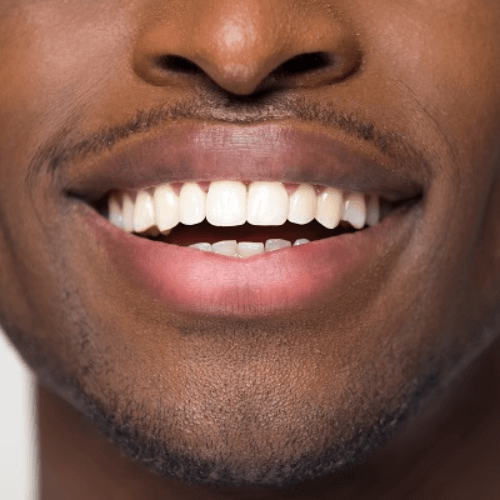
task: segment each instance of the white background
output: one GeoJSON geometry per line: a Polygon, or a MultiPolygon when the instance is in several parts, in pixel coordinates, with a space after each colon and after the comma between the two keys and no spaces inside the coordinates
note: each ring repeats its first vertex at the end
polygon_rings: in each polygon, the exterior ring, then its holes
{"type": "Polygon", "coordinates": [[[0,500],[37,500],[38,460],[38,447],[36,431],[36,419],[35,380],[2,331],[0,329],[0,500]]]}

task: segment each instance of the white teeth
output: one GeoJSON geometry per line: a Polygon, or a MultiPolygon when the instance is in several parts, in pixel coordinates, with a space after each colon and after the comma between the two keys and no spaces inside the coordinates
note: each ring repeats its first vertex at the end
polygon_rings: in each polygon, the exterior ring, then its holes
{"type": "Polygon", "coordinates": [[[193,225],[202,222],[205,218],[205,208],[206,194],[197,183],[190,182],[192,183],[185,183],[182,187],[179,198],[179,218],[181,223],[188,225],[193,225]]]}
{"type": "MultiPolygon", "coordinates": [[[[290,241],[278,239],[270,239],[265,242],[267,243],[251,242],[244,242],[238,243],[234,240],[217,242],[211,245],[208,243],[198,243],[190,245],[190,248],[192,248],[207,252],[211,252],[226,256],[245,259],[265,252],[270,252],[292,246],[290,241]]],[[[309,242],[310,240],[302,239],[296,241],[294,246],[298,246],[309,242]]]]}
{"type": "Polygon", "coordinates": [[[154,196],[155,212],[156,224],[159,230],[162,232],[169,230],[176,226],[179,222],[179,199],[169,184],[165,184],[157,187],[155,190],[154,196]]]}
{"type": "Polygon", "coordinates": [[[333,229],[338,226],[340,220],[345,220],[356,229],[362,229],[366,225],[371,226],[380,223],[380,199],[378,195],[367,195],[357,192],[344,193],[339,189],[327,187],[318,195],[311,184],[300,184],[290,197],[282,183],[258,181],[249,184],[248,190],[243,182],[235,181],[213,181],[209,186],[207,194],[196,182],[183,183],[179,197],[170,183],[132,193],[126,191],[110,194],[108,201],[109,222],[126,231],[155,236],[160,232],[165,236],[178,224],[192,225],[200,223],[205,219],[214,226],[239,226],[248,223],[254,225],[276,226],[284,224],[287,219],[294,224],[304,225],[315,219],[326,228],[333,229]]]}
{"type": "Polygon", "coordinates": [[[204,242],[202,243],[198,243],[190,245],[191,248],[193,248],[204,251],[209,252],[213,251],[212,250],[212,245],[208,243],[204,242]]]}
{"type": "Polygon", "coordinates": [[[343,198],[343,192],[334,188],[327,188],[317,197],[316,220],[328,229],[333,229],[338,225],[342,216],[343,198]]]}
{"type": "Polygon", "coordinates": [[[380,220],[380,205],[379,196],[371,195],[368,200],[367,209],[367,215],[366,222],[368,226],[372,226],[378,224],[380,220]]]}
{"type": "Polygon", "coordinates": [[[254,225],[281,225],[286,222],[289,210],[289,197],[283,184],[279,182],[254,182],[250,184],[247,201],[247,222],[254,225]]]}
{"type": "Polygon", "coordinates": [[[155,225],[155,212],[154,201],[152,195],[144,190],[138,192],[135,202],[134,213],[134,232],[141,233],[149,229],[155,225]]]}
{"type": "Polygon", "coordinates": [[[343,220],[349,222],[353,227],[357,229],[361,229],[365,225],[366,219],[366,207],[365,198],[363,194],[354,192],[348,194],[345,200],[343,220]]]}
{"type": "Polygon", "coordinates": [[[209,223],[215,226],[237,226],[246,223],[246,204],[247,194],[246,187],[242,182],[230,181],[215,181],[210,184],[206,200],[206,218],[209,223]]]}
{"type": "Polygon", "coordinates": [[[227,256],[237,257],[237,240],[231,240],[229,241],[220,241],[216,243],[212,244],[212,251],[215,253],[227,256]]]}
{"type": "Polygon", "coordinates": [[[290,222],[303,225],[309,223],[314,219],[316,212],[317,197],[314,188],[308,184],[302,184],[290,197],[290,204],[288,218],[290,222]]]}
{"type": "Polygon", "coordinates": [[[129,193],[124,192],[122,195],[122,200],[123,222],[123,229],[128,232],[134,232],[134,202],[131,197],[129,193]]]}
{"type": "Polygon", "coordinates": [[[260,254],[265,251],[263,243],[255,242],[242,242],[238,243],[238,247],[237,251],[240,258],[245,258],[260,254]]]}
{"type": "Polygon", "coordinates": [[[112,224],[119,228],[123,228],[124,224],[123,215],[120,206],[119,198],[115,193],[109,197],[108,202],[109,219],[112,224]]]}
{"type": "Polygon", "coordinates": [[[289,247],[291,246],[291,242],[286,240],[280,239],[270,239],[266,241],[265,246],[265,250],[266,252],[278,250],[284,248],[289,247]]]}
{"type": "Polygon", "coordinates": [[[310,240],[303,238],[305,239],[300,239],[296,240],[293,246],[298,246],[303,245],[311,242],[310,241],[310,240]]]}

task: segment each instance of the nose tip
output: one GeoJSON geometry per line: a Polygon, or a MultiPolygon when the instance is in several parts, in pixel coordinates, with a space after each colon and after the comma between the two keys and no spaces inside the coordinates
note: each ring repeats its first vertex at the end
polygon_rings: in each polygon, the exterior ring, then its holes
{"type": "Polygon", "coordinates": [[[165,25],[159,24],[143,33],[135,48],[135,59],[136,71],[145,79],[157,85],[167,85],[173,77],[184,74],[209,76],[211,81],[227,92],[238,95],[250,95],[267,86],[284,86],[319,85],[325,82],[343,78],[351,72],[359,59],[360,52],[356,36],[335,16],[316,11],[311,16],[311,9],[304,11],[297,7],[292,9],[288,3],[270,0],[264,1],[213,0],[200,3],[193,2],[198,8],[196,12],[190,8],[183,9],[183,14],[176,16],[176,20],[165,25]]]}
{"type": "Polygon", "coordinates": [[[240,15],[221,23],[219,27],[204,35],[198,42],[199,46],[198,57],[194,60],[210,78],[221,87],[235,94],[251,94],[268,73],[272,71],[276,63],[276,54],[269,50],[269,32],[263,27],[258,27],[255,21],[246,22],[240,15]]]}

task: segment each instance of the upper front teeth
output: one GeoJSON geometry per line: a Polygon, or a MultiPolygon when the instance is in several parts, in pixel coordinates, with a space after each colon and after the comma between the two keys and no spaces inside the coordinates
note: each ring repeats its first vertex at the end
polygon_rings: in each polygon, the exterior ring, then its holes
{"type": "Polygon", "coordinates": [[[207,193],[205,211],[206,209],[206,218],[209,223],[216,226],[235,226],[244,224],[247,219],[247,192],[246,187],[242,182],[226,181],[211,182],[207,193]]]}
{"type": "Polygon", "coordinates": [[[180,222],[179,205],[179,199],[172,188],[169,184],[164,184],[156,188],[154,192],[155,210],[155,218],[156,224],[161,233],[175,226],[180,222]]]}
{"type": "Polygon", "coordinates": [[[306,224],[312,221],[316,217],[317,207],[317,197],[315,189],[310,184],[301,184],[298,188],[290,197],[288,220],[293,223],[300,224],[306,224]]]}
{"type": "Polygon", "coordinates": [[[285,223],[289,214],[289,196],[283,184],[279,182],[254,182],[249,185],[246,207],[247,211],[246,220],[253,225],[281,225],[285,223]]]}
{"type": "Polygon", "coordinates": [[[282,182],[267,182],[259,181],[250,183],[248,187],[241,181],[212,181],[207,192],[194,182],[183,183],[178,196],[170,183],[139,191],[134,195],[124,191],[111,195],[108,201],[110,221],[115,225],[129,232],[145,233],[156,230],[165,234],[180,222],[187,225],[198,224],[206,218],[209,223],[215,226],[239,226],[247,222],[253,225],[282,225],[286,220],[298,224],[306,224],[315,219],[324,226],[330,229],[335,228],[341,220],[347,221],[355,228],[360,229],[366,224],[370,225],[378,224],[380,217],[380,202],[378,196],[369,196],[355,192],[344,192],[335,188],[328,187],[318,194],[311,184],[301,184],[290,196],[282,182]]]}
{"type": "Polygon", "coordinates": [[[206,215],[206,194],[197,183],[190,182],[184,184],[181,190],[179,198],[179,218],[181,223],[188,225],[198,224],[204,220],[206,215]]]}

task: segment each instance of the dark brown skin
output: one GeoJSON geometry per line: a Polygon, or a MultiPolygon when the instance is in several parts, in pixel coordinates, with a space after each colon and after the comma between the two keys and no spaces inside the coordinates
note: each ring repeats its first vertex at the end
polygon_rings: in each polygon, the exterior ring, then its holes
{"type": "Polygon", "coordinates": [[[493,0],[369,0],[200,0],[58,1],[0,0],[0,322],[38,376],[43,499],[229,499],[494,498],[498,491],[500,363],[500,162],[500,2],[493,0]],[[86,163],[77,163],[64,173],[41,170],[26,181],[33,156],[46,143],[70,133],[73,140],[126,121],[135,113],[204,96],[204,106],[231,92],[253,103],[263,88],[273,97],[299,97],[317,107],[326,101],[374,122],[378,129],[396,133],[429,160],[430,170],[411,241],[388,275],[382,270],[363,277],[342,296],[327,297],[329,307],[301,310],[292,315],[245,321],[190,317],[162,308],[119,276],[82,221],[81,212],[66,192],[86,163]],[[405,407],[415,408],[450,382],[455,384],[376,449],[367,463],[300,482],[292,492],[279,490],[277,482],[256,490],[248,478],[263,471],[270,460],[286,463],[306,453],[319,453],[352,438],[360,430],[373,430],[380,416],[407,417],[405,407]],[[133,462],[82,416],[104,415],[117,425],[127,417],[132,430],[155,437],[158,446],[201,459],[217,458],[247,472],[246,484],[186,485],[190,479],[133,462]],[[274,76],[276,68],[297,55],[322,51],[338,62],[321,70],[274,76]],[[151,63],[158,56],[179,55],[191,62],[198,71],[161,71],[151,63]],[[414,393],[426,381],[427,392],[414,393]]]}

